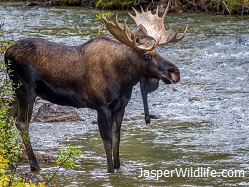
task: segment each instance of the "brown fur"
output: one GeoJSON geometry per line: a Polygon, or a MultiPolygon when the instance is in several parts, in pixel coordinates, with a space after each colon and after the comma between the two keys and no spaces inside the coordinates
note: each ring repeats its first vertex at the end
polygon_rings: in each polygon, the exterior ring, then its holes
{"type": "Polygon", "coordinates": [[[29,139],[24,136],[29,136],[28,131],[29,123],[32,113],[33,106],[36,96],[40,96],[56,104],[74,106],[80,108],[87,107],[97,110],[99,130],[103,141],[107,157],[108,172],[112,172],[120,167],[119,152],[120,130],[125,108],[131,96],[132,88],[136,84],[144,77],[162,79],[166,84],[179,82],[180,78],[179,70],[173,63],[163,58],[154,50],[146,52],[137,51],[118,42],[103,37],[90,40],[81,46],[68,46],[47,41],[42,39],[34,38],[29,38],[18,41],[7,50],[5,54],[5,62],[11,61],[11,65],[9,68],[14,71],[9,76],[16,85],[21,80],[22,86],[16,90],[16,101],[13,105],[11,113],[13,117],[17,117],[17,128],[22,132],[24,143],[28,153],[32,171],[40,169],[34,154],[29,139]]]}

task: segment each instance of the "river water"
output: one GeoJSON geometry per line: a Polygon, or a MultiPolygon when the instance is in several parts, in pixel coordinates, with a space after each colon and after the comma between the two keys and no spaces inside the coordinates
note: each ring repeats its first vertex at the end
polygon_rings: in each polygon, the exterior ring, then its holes
{"type": "MultiPolygon", "coordinates": [[[[31,140],[36,151],[50,155],[55,155],[62,148],[68,145],[75,145],[80,148],[83,154],[75,169],[71,170],[61,169],[53,182],[60,186],[199,186],[249,186],[249,62],[249,16],[227,16],[207,14],[192,14],[168,14],[166,21],[166,27],[175,22],[173,28],[178,28],[181,33],[185,25],[189,24],[188,35],[181,41],[158,49],[161,55],[175,62],[181,71],[181,81],[174,85],[165,85],[161,83],[159,89],[149,95],[150,113],[156,116],[149,125],[145,125],[143,118],[143,106],[139,86],[134,87],[132,98],[127,107],[122,129],[121,142],[121,168],[116,174],[107,174],[105,154],[96,123],[96,113],[88,109],[78,109],[77,111],[83,120],[82,122],[38,123],[31,123],[31,140]],[[186,171],[186,175],[176,176],[180,169],[186,171]]],[[[0,9],[0,19],[5,23],[0,35],[0,40],[11,39],[16,40],[29,36],[40,37],[70,45],[79,45],[91,38],[96,37],[100,22],[95,21],[96,10],[73,7],[28,7],[10,4],[1,4],[0,9]]],[[[44,173],[57,170],[54,164],[40,164],[44,173]]],[[[119,13],[120,20],[127,16],[127,10],[119,13]]],[[[26,165],[21,168],[28,171],[30,166],[26,165]]],[[[129,20],[130,27],[134,28],[134,24],[129,20]]]]}

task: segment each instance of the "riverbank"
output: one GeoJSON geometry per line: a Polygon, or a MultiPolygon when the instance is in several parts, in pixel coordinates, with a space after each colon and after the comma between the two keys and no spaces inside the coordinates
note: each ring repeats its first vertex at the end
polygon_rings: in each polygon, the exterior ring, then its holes
{"type": "MultiPolygon", "coordinates": [[[[249,1],[247,0],[201,0],[170,0],[170,11],[178,13],[185,12],[203,12],[221,14],[249,14],[249,1]]],[[[132,6],[137,7],[148,7],[153,10],[158,6],[162,9],[164,9],[169,0],[157,0],[153,1],[147,0],[140,1],[128,0],[104,0],[106,1],[100,0],[32,0],[25,3],[29,6],[51,6],[60,5],[79,6],[95,8],[100,9],[131,9],[132,6]]]]}

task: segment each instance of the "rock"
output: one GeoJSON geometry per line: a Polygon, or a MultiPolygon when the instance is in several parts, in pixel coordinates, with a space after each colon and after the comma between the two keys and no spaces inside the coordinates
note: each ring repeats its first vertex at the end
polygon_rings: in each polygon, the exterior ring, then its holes
{"type": "Polygon", "coordinates": [[[34,117],[32,122],[61,122],[76,121],[80,121],[82,120],[77,113],[75,108],[67,106],[63,106],[57,105],[50,103],[45,103],[41,105],[34,117]]]}
{"type": "Polygon", "coordinates": [[[25,5],[30,6],[37,6],[43,4],[40,2],[36,1],[33,1],[29,2],[25,5]]]}
{"type": "Polygon", "coordinates": [[[170,12],[177,13],[183,13],[183,11],[181,7],[179,6],[171,6],[171,8],[170,12]]]}
{"type": "Polygon", "coordinates": [[[198,101],[202,101],[203,99],[203,97],[201,96],[196,96],[189,98],[190,103],[191,102],[198,101]]]}
{"type": "MultiPolygon", "coordinates": [[[[56,156],[48,155],[35,152],[35,155],[38,162],[52,162],[52,160],[56,159],[56,156]]],[[[20,162],[27,163],[29,162],[28,156],[25,150],[24,150],[22,154],[21,156],[20,154],[20,162]]]]}

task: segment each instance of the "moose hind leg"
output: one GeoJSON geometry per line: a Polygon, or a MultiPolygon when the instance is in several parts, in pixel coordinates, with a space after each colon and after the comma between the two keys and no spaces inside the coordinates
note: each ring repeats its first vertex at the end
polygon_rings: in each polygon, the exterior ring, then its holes
{"type": "Polygon", "coordinates": [[[39,171],[40,169],[31,145],[29,133],[29,124],[30,122],[33,109],[34,101],[36,96],[35,96],[32,94],[23,94],[25,95],[25,99],[24,97],[17,97],[18,103],[18,109],[16,122],[16,126],[20,132],[22,137],[23,142],[27,153],[30,165],[31,171],[39,171]]]}
{"type": "Polygon", "coordinates": [[[122,109],[118,111],[113,113],[113,118],[112,135],[112,145],[113,149],[114,165],[114,169],[119,169],[120,167],[119,149],[120,143],[120,131],[123,118],[125,110],[125,108],[122,109]]]}

